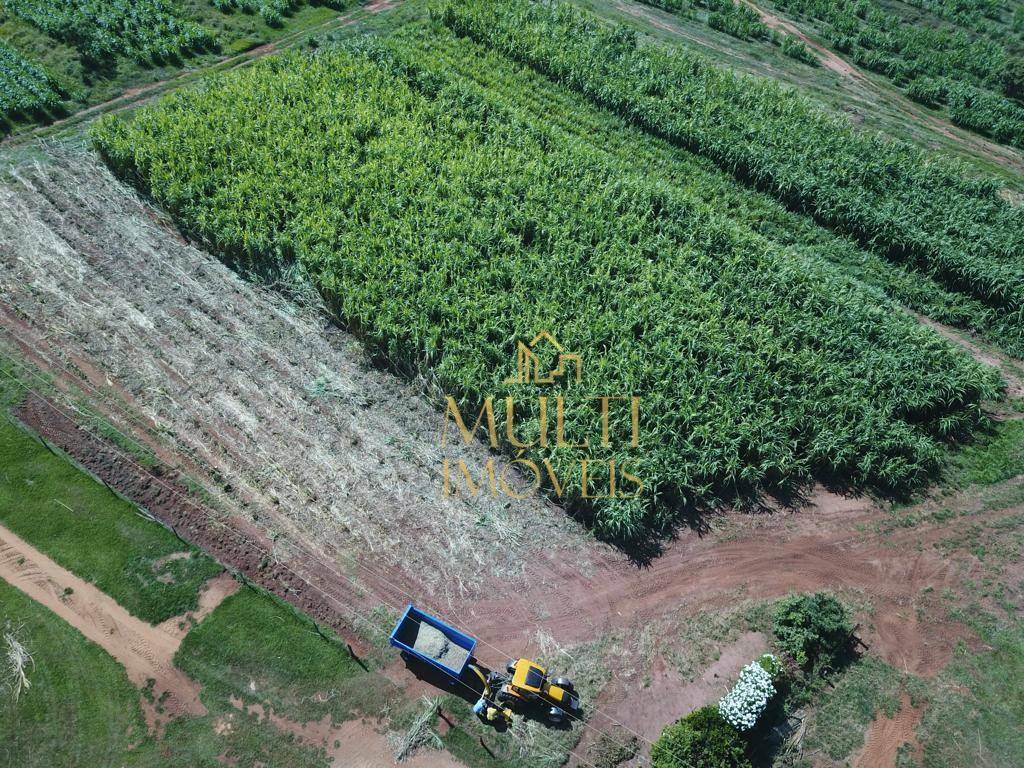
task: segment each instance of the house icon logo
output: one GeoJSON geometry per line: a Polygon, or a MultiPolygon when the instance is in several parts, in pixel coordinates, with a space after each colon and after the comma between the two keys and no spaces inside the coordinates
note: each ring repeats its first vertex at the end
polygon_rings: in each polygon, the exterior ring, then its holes
{"type": "Polygon", "coordinates": [[[576,383],[581,382],[582,362],[580,355],[567,353],[555,337],[547,331],[541,331],[527,344],[520,340],[516,343],[516,374],[506,379],[505,384],[533,384],[538,385],[551,384],[564,377],[570,372],[570,366],[574,367],[576,383]],[[553,355],[556,360],[556,367],[542,374],[541,359],[550,359],[553,355]]]}

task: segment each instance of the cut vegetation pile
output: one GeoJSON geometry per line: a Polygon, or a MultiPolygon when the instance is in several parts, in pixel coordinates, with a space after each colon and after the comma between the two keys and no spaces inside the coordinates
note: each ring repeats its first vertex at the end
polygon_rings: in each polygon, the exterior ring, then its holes
{"type": "Polygon", "coordinates": [[[446,635],[436,628],[424,622],[418,622],[416,632],[412,646],[415,650],[449,668],[461,670],[469,655],[467,649],[452,643],[446,635]]]}
{"type": "MultiPolygon", "coordinates": [[[[996,182],[975,179],[961,166],[932,158],[913,146],[856,131],[844,120],[827,114],[810,100],[775,83],[742,76],[721,69],[701,55],[639,43],[634,33],[563,4],[550,7],[519,0],[469,0],[443,4],[436,16],[451,29],[510,55],[653,133],[710,158],[743,181],[772,194],[791,208],[803,211],[899,261],[918,264],[953,287],[977,297],[1010,316],[1024,308],[1024,269],[1018,257],[1024,249],[1024,212],[1000,199],[996,182]]],[[[1017,335],[1024,333],[1024,324],[1016,321],[1017,335]]]]}
{"type": "MultiPolygon", "coordinates": [[[[508,104],[494,103],[464,81],[416,66],[394,49],[372,46],[279,59],[210,80],[205,87],[175,95],[128,118],[109,118],[98,125],[94,138],[115,169],[138,180],[185,225],[227,257],[258,264],[297,257],[335,310],[383,360],[408,372],[425,372],[472,411],[488,395],[518,394],[520,440],[536,439],[534,390],[507,384],[515,343],[545,328],[585,359],[584,379],[567,393],[576,403],[601,394],[631,393],[642,397],[642,440],[628,459],[645,486],[637,498],[586,500],[598,528],[607,535],[632,536],[672,521],[682,506],[740,490],[802,482],[822,473],[892,488],[919,483],[937,463],[937,438],[971,427],[982,398],[995,394],[990,374],[931,333],[824,267],[786,252],[732,223],[684,191],[655,183],[508,104]]],[[[622,458],[622,444],[605,447],[594,441],[588,449],[534,445],[528,455],[549,459],[571,502],[579,500],[580,458],[622,458]]],[[[579,407],[565,413],[565,434],[577,438],[593,433],[596,413],[579,407]]],[[[612,413],[611,434],[629,433],[629,415],[612,413]]]]}

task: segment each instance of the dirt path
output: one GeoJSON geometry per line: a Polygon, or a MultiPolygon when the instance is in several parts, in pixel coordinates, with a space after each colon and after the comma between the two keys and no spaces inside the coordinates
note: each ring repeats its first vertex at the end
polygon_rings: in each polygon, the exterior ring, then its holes
{"type": "Polygon", "coordinates": [[[810,38],[792,23],[758,6],[749,0],[741,0],[741,2],[759,14],[763,23],[772,30],[780,30],[798,39],[815,51],[824,67],[843,76],[863,79],[863,75],[851,64],[831,50],[810,38]]]}
{"type": "Polygon", "coordinates": [[[853,761],[852,768],[895,768],[898,751],[905,744],[910,744],[915,751],[919,753],[920,749],[915,732],[924,709],[912,707],[909,696],[904,694],[899,710],[892,719],[879,712],[869,728],[864,745],[853,761]]]}
{"type": "Polygon", "coordinates": [[[180,616],[172,617],[157,625],[158,630],[172,637],[176,638],[179,644],[188,633],[193,626],[199,623],[209,615],[228,597],[238,592],[241,587],[241,583],[233,577],[231,573],[226,571],[205,583],[200,593],[197,609],[180,616]]]}
{"type": "MultiPolygon", "coordinates": [[[[164,717],[205,714],[206,710],[199,699],[199,686],[173,665],[173,658],[181,642],[180,636],[149,624],[133,616],[101,590],[64,569],[4,527],[0,525],[0,577],[57,615],[107,652],[124,667],[130,680],[141,689],[154,679],[153,695],[158,700],[166,693],[164,717]]],[[[152,725],[156,714],[147,706],[147,721],[152,725]]]]}

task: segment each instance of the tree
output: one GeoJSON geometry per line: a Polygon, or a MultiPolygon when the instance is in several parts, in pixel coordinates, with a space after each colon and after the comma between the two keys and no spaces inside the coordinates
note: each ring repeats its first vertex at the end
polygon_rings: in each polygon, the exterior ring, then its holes
{"type": "Polygon", "coordinates": [[[722,718],[716,706],[711,705],[698,709],[675,724],[666,727],[652,748],[651,755],[652,768],[749,768],[751,764],[746,755],[746,743],[737,731],[722,718]]]}

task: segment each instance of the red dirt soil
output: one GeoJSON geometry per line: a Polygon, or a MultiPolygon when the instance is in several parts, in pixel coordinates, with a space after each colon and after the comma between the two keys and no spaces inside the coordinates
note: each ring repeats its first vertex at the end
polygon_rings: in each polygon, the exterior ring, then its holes
{"type": "MultiPolygon", "coordinates": [[[[153,680],[153,697],[157,700],[164,698],[164,714],[159,715],[148,701],[143,698],[143,707],[150,730],[159,731],[159,719],[184,715],[205,715],[207,711],[199,699],[200,687],[174,665],[173,659],[182,639],[181,633],[168,632],[161,626],[153,626],[133,616],[96,586],[81,579],[60,566],[4,527],[0,525],[0,577],[77,629],[87,639],[100,646],[124,667],[130,680],[141,690],[153,680]]],[[[181,621],[186,617],[179,617],[171,621],[181,621]]]]}
{"type": "Polygon", "coordinates": [[[905,744],[910,744],[914,749],[917,760],[916,764],[920,763],[921,751],[914,732],[923,713],[923,707],[912,708],[909,696],[904,694],[899,710],[892,719],[879,712],[869,728],[864,746],[853,761],[852,768],[881,768],[895,765],[898,751],[905,744]]]}

